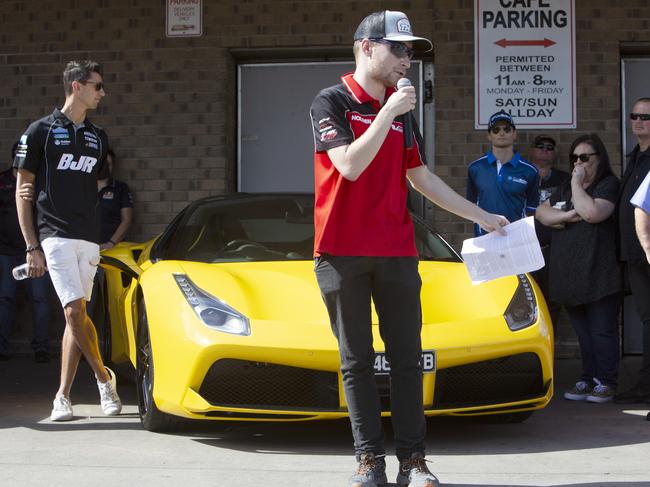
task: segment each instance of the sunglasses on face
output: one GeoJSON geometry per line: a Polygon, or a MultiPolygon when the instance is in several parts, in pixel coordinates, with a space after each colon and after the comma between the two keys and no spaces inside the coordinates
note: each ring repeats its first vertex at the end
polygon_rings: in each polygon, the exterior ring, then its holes
{"type": "Polygon", "coordinates": [[[632,113],[631,114],[630,112],[629,117],[631,120],[635,120],[639,119],[642,121],[650,121],[650,114],[632,113]]]}
{"type": "Polygon", "coordinates": [[[555,150],[555,146],[552,144],[548,143],[544,144],[545,143],[540,143],[535,145],[535,148],[542,150],[553,151],[555,150]]]}
{"type": "Polygon", "coordinates": [[[101,91],[103,88],[103,82],[97,82],[88,80],[82,83],[83,84],[91,84],[95,86],[95,90],[97,91],[101,91]]]}
{"type": "Polygon", "coordinates": [[[496,135],[502,131],[505,133],[509,133],[512,131],[512,127],[508,126],[496,126],[490,129],[490,131],[491,133],[496,135]]]}
{"type": "Polygon", "coordinates": [[[389,41],[384,39],[369,39],[373,42],[383,44],[390,46],[391,53],[398,58],[408,57],[409,60],[413,58],[414,53],[414,49],[410,48],[406,45],[400,42],[393,41],[389,41]]]}
{"type": "Polygon", "coordinates": [[[582,162],[587,162],[590,160],[591,156],[598,154],[596,153],[584,153],[582,154],[571,154],[570,157],[570,161],[575,164],[578,160],[578,159],[582,162]]]}

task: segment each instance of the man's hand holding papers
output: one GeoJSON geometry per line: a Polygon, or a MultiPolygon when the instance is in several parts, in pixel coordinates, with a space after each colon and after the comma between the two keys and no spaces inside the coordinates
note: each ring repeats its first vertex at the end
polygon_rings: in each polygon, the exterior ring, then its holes
{"type": "Polygon", "coordinates": [[[464,240],[461,253],[471,279],[475,284],[505,276],[526,273],[539,269],[545,265],[540,246],[535,231],[533,217],[527,217],[503,227],[505,235],[495,232],[475,238],[464,240]]]}

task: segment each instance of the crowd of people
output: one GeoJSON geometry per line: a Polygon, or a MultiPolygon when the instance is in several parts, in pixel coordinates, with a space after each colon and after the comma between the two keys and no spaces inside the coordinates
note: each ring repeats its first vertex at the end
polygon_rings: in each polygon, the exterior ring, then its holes
{"type": "MultiPolygon", "coordinates": [[[[643,182],[650,170],[650,98],[641,98],[634,103],[629,121],[638,145],[629,153],[622,181],[613,173],[607,149],[599,136],[593,133],[578,136],[571,143],[567,157],[571,173],[559,169],[556,141],[549,135],[536,135],[529,151],[530,165],[514,147],[517,132],[514,120],[504,111],[496,113],[489,120],[487,137],[492,147],[486,154],[468,166],[467,198],[486,210],[507,216],[510,221],[535,214],[536,231],[546,265],[534,274],[546,298],[554,325],[558,321],[560,308],[565,309],[577,336],[582,358],[582,373],[572,388],[564,393],[565,399],[598,403],[614,401],[620,403],[650,403],[650,285],[648,216],[643,204],[647,198],[648,184],[643,182]],[[643,324],[643,362],[636,385],[630,390],[617,392],[619,359],[619,316],[625,282],[629,282],[636,309],[643,324]]],[[[476,236],[484,233],[476,226],[476,236]]]]}
{"type": "MultiPolygon", "coordinates": [[[[516,149],[516,121],[504,110],[491,115],[487,128],[488,152],[468,166],[466,199],[460,196],[427,168],[421,134],[411,115],[417,101],[414,87],[397,85],[406,74],[415,51],[430,51],[432,42],[413,34],[406,14],[386,10],[368,15],[354,34],[355,73],[344,75],[340,84],[321,90],[310,107],[315,143],[315,273],[340,351],[342,382],[349,411],[358,466],[349,483],[353,487],[373,487],[387,482],[380,403],[374,383],[370,301],[374,301],[391,366],[391,404],[400,486],[436,487],[438,482],[425,463],[426,424],[422,408],[420,279],[412,223],[407,210],[407,183],[437,205],[475,223],[475,235],[499,231],[510,222],[533,214],[546,266],[534,274],[548,302],[553,322],[564,307],[577,336],[582,358],[582,372],[564,398],[590,402],[650,402],[650,126],[650,97],[637,100],[629,117],[637,143],[629,155],[622,181],[613,173],[606,147],[597,133],[583,134],[572,140],[567,156],[570,172],[561,170],[555,139],[548,135],[536,135],[528,151],[529,162],[516,149]],[[643,364],[634,388],[617,392],[619,357],[619,315],[625,278],[629,283],[643,327],[643,364]],[[364,122],[351,120],[349,113],[361,114],[364,122]]],[[[9,337],[15,312],[16,283],[10,269],[26,261],[31,279],[24,282],[33,307],[35,361],[48,362],[48,293],[52,284],[62,306],[66,324],[62,342],[60,387],[54,398],[51,420],[61,421],[73,418],[70,390],[82,354],[96,375],[103,413],[114,416],[122,410],[114,373],[103,362],[94,323],[101,315],[103,277],[97,270],[100,250],[111,249],[124,238],[133,218],[133,199],[128,186],[112,177],[116,156],[109,148],[107,134],[87,119],[87,112],[96,108],[106,94],[100,66],[92,61],[70,61],[63,72],[65,104],[29,126],[14,149],[12,168],[0,173],[0,360],[10,359],[9,337]]]]}

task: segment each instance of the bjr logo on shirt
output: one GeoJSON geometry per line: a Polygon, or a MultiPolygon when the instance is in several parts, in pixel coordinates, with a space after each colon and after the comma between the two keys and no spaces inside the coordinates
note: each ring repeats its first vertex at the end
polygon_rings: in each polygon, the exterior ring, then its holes
{"type": "Polygon", "coordinates": [[[91,173],[94,166],[97,162],[96,158],[88,156],[81,156],[79,161],[74,161],[74,157],[73,154],[65,153],[61,156],[56,170],[64,170],[83,171],[89,173],[91,173]]]}

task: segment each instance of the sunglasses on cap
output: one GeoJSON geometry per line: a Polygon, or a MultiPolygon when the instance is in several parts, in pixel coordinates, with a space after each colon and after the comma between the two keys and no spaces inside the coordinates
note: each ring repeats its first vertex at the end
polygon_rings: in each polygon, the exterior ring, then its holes
{"type": "Polygon", "coordinates": [[[629,117],[631,120],[635,120],[639,119],[642,121],[650,121],[650,114],[632,113],[631,114],[630,112],[629,117]]]}
{"type": "Polygon", "coordinates": [[[578,159],[582,162],[587,162],[590,160],[591,156],[598,154],[596,153],[584,153],[580,154],[572,154],[568,157],[572,163],[577,163],[578,159]]]}
{"type": "Polygon", "coordinates": [[[555,149],[555,145],[551,143],[539,143],[534,145],[534,147],[541,150],[554,151],[555,149]]]}
{"type": "Polygon", "coordinates": [[[103,82],[99,82],[88,80],[84,82],[81,83],[84,84],[90,84],[94,85],[96,91],[101,91],[103,88],[104,87],[103,82]]]}
{"type": "Polygon", "coordinates": [[[409,60],[413,58],[415,50],[400,42],[385,40],[387,39],[368,39],[373,42],[383,44],[390,46],[391,53],[398,58],[408,57],[409,60]]]}
{"type": "Polygon", "coordinates": [[[508,125],[504,125],[506,126],[495,126],[490,129],[490,132],[495,135],[502,131],[505,133],[509,133],[512,131],[512,127],[508,125]]]}

